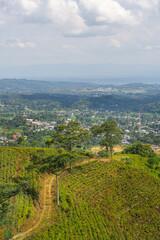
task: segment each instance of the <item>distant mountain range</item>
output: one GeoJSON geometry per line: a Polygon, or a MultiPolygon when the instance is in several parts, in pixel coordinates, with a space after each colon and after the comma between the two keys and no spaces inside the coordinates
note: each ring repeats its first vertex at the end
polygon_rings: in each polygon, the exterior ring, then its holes
{"type": "Polygon", "coordinates": [[[89,82],[109,84],[124,84],[133,82],[156,83],[160,83],[160,69],[159,65],[155,66],[156,65],[133,65],[99,64],[41,64],[43,65],[20,66],[0,66],[0,78],[26,78],[26,79],[60,81],[85,82],[89,82]]]}
{"type": "Polygon", "coordinates": [[[63,82],[45,81],[32,80],[20,79],[1,79],[0,82],[0,93],[24,93],[43,92],[52,92],[60,90],[63,91],[63,90],[68,92],[72,89],[80,89],[86,87],[92,86],[92,84],[90,83],[63,82]]]}

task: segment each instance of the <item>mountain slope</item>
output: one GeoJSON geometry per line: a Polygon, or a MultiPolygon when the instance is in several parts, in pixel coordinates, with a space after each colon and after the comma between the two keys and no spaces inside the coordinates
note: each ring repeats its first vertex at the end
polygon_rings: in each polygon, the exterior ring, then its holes
{"type": "Polygon", "coordinates": [[[126,239],[139,239],[160,239],[159,223],[160,221],[160,194],[159,190],[160,184],[159,180],[149,175],[143,171],[112,160],[111,162],[94,162],[81,166],[77,166],[71,173],[65,172],[60,179],[60,187],[61,191],[60,196],[60,204],[58,208],[58,214],[59,218],[57,222],[45,232],[27,239],[32,239],[36,240],[43,239],[48,240],[59,239],[90,239],[88,240],[97,239],[117,239],[121,240],[126,239]]]}
{"type": "Polygon", "coordinates": [[[94,86],[93,85],[92,83],[70,82],[58,81],[43,81],[35,80],[17,79],[0,79],[0,93],[24,93],[43,92],[50,92],[67,90],[68,92],[72,89],[79,89],[90,86],[94,86]]]}

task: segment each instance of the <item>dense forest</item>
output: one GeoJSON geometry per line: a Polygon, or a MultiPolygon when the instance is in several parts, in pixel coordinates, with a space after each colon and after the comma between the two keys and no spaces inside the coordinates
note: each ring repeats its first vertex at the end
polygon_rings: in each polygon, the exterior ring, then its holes
{"type": "Polygon", "coordinates": [[[81,89],[85,87],[96,86],[96,84],[94,85],[90,83],[66,82],[52,81],[41,81],[35,80],[17,79],[0,79],[0,93],[25,93],[42,92],[46,92],[63,91],[67,91],[67,92],[71,89],[81,89]]]}
{"type": "Polygon", "coordinates": [[[33,110],[46,110],[51,111],[54,109],[63,109],[67,108],[71,109],[76,108],[81,110],[86,109],[109,111],[132,111],[136,112],[141,111],[141,112],[160,113],[160,108],[159,110],[160,102],[160,84],[152,84],[134,83],[122,85],[112,85],[98,84],[69,82],[39,81],[35,81],[22,79],[0,79],[0,106],[4,105],[10,111],[15,111],[15,112],[24,110],[25,106],[33,110]]]}
{"type": "Polygon", "coordinates": [[[34,93],[32,94],[6,94],[0,95],[0,102],[2,106],[5,105],[7,109],[15,112],[24,110],[26,105],[30,110],[46,110],[51,111],[55,109],[63,109],[67,108],[72,109],[78,109],[82,110],[87,109],[109,111],[132,111],[139,112],[137,111],[155,113],[160,113],[160,95],[153,96],[153,95],[136,95],[127,96],[111,95],[92,97],[88,97],[81,95],[62,94],[44,93],[34,93]]]}

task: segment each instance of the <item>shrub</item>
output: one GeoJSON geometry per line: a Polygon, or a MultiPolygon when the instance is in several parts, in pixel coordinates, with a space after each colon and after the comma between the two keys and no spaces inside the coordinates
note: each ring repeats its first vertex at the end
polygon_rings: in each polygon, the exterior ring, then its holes
{"type": "Polygon", "coordinates": [[[136,154],[146,157],[156,157],[156,155],[153,150],[149,145],[140,143],[141,142],[137,142],[137,143],[132,144],[128,146],[124,149],[122,153],[129,154],[136,154]]]}
{"type": "Polygon", "coordinates": [[[102,157],[106,158],[107,156],[107,154],[105,150],[101,150],[103,151],[99,151],[98,154],[101,158],[102,157]]]}

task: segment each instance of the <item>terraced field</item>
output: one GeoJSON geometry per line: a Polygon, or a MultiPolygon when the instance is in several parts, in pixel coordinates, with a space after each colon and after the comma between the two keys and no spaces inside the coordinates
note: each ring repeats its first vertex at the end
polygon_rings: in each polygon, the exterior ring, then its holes
{"type": "Polygon", "coordinates": [[[87,164],[75,167],[71,173],[67,171],[61,175],[60,182],[60,204],[58,208],[58,221],[46,231],[25,239],[44,240],[81,239],[96,240],[103,239],[105,240],[110,239],[121,240],[125,239],[132,240],[151,239],[156,240],[160,240],[160,193],[159,189],[160,185],[160,181],[156,178],[148,174],[142,170],[136,169],[118,161],[104,162],[99,162],[95,161],[87,164]]]}
{"type": "Polygon", "coordinates": [[[37,205],[41,204],[37,202],[37,198],[43,183],[43,178],[37,173],[35,169],[28,170],[27,168],[31,162],[30,160],[35,153],[45,157],[54,154],[55,151],[52,149],[24,148],[20,148],[0,147],[0,185],[1,189],[6,188],[6,191],[2,190],[6,195],[11,193],[8,191],[13,191],[13,188],[17,189],[17,185],[21,185],[21,188],[16,195],[12,197],[8,200],[1,204],[0,205],[0,239],[10,239],[14,235],[21,231],[22,228],[30,218],[33,222],[37,214],[37,205]],[[30,189],[30,195],[28,190],[28,186],[30,189]]]}

